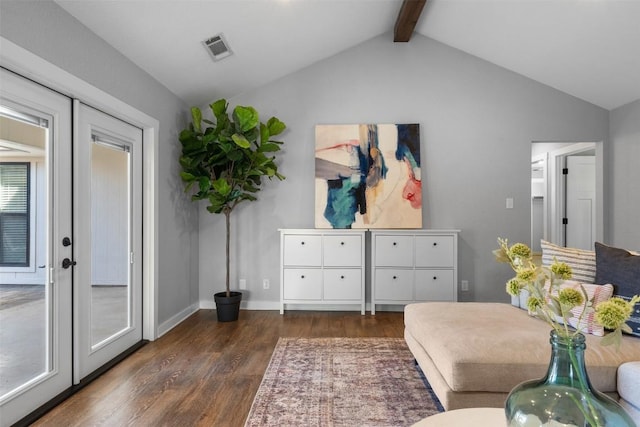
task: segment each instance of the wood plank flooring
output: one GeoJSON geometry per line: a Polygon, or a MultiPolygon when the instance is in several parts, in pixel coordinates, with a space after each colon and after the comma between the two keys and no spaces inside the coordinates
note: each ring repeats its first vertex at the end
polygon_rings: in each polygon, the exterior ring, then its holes
{"type": "Polygon", "coordinates": [[[403,312],[377,312],[375,316],[362,316],[357,312],[319,312],[289,311],[282,315],[275,311],[241,311],[239,322],[218,323],[214,310],[200,310],[161,338],[143,347],[48,413],[33,425],[40,426],[213,426],[229,427],[243,426],[255,395],[279,337],[403,337],[403,312]]]}

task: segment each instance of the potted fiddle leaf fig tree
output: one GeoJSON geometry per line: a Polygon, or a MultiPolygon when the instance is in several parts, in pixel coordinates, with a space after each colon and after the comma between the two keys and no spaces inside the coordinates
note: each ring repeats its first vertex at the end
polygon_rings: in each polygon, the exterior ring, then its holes
{"type": "Polygon", "coordinates": [[[224,214],[226,224],[226,291],[215,293],[214,297],[219,321],[236,321],[238,317],[242,293],[230,290],[230,218],[233,211],[241,202],[257,200],[256,194],[260,191],[265,178],[282,180],[286,178],[278,172],[274,154],[281,149],[282,142],[271,139],[285,130],[286,125],[276,117],[271,117],[266,123],[260,122],[259,113],[251,106],[237,106],[229,114],[227,100],[221,99],[209,105],[216,122],[203,119],[201,110],[196,107],[191,108],[192,121],[179,135],[182,151],[179,161],[182,169],[181,177],[185,184],[185,191],[192,191],[192,201],[207,200],[209,205],[205,208],[212,214],[224,214]]]}

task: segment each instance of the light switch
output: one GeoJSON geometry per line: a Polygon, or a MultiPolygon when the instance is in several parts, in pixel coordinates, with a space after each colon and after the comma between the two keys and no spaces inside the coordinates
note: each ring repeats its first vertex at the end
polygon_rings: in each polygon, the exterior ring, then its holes
{"type": "Polygon", "coordinates": [[[506,209],[513,209],[514,205],[514,199],[510,197],[509,197],[507,198],[506,199],[506,209]]]}

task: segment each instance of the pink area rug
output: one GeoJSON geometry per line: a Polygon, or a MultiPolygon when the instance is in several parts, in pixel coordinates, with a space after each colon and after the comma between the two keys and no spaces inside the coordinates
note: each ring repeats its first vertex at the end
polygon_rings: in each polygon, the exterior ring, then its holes
{"type": "Polygon", "coordinates": [[[413,357],[402,338],[280,338],[256,395],[245,426],[409,426],[425,417],[439,412],[439,404],[434,400],[414,362],[413,357]]]}

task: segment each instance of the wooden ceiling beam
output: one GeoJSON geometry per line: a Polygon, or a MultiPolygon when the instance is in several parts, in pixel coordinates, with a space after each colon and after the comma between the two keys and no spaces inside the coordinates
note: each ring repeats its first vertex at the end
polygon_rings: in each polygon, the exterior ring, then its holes
{"type": "Polygon", "coordinates": [[[394,29],[394,42],[407,42],[410,40],[425,4],[427,0],[404,0],[399,13],[394,29]]]}

